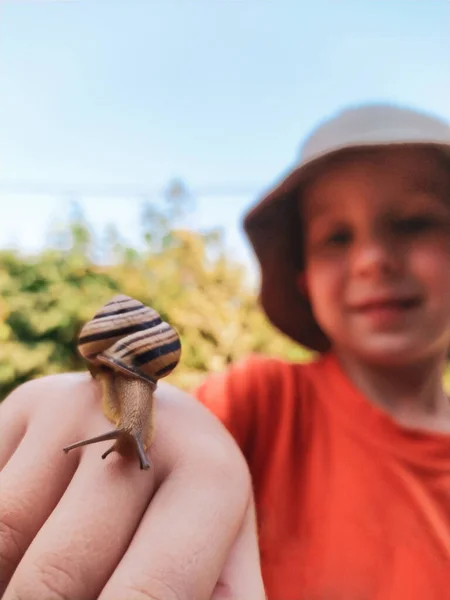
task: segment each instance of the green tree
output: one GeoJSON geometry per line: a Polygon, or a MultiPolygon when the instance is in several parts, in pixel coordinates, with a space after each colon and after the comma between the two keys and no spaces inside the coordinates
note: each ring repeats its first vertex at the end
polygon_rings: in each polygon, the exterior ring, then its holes
{"type": "Polygon", "coordinates": [[[9,251],[0,252],[0,399],[21,383],[33,378],[52,373],[81,370],[87,367],[76,350],[76,338],[83,324],[116,293],[125,293],[156,309],[180,334],[183,350],[180,364],[168,379],[186,390],[198,384],[205,374],[223,369],[231,362],[254,352],[304,359],[308,353],[273,330],[258,307],[255,291],[249,286],[243,266],[229,260],[221,231],[196,232],[182,227],[183,219],[193,207],[192,197],[182,183],[176,180],[169,185],[163,205],[145,202],[142,208],[142,230],[135,246],[144,245],[144,251],[125,245],[113,227],[109,227],[101,240],[97,239],[79,207],[74,203],[68,222],[49,237],[50,248],[30,257],[9,251]]]}

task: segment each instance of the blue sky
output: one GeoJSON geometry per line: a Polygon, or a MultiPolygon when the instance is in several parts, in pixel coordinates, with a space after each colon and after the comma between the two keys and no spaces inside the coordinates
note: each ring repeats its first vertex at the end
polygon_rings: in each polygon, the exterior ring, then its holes
{"type": "Polygon", "coordinates": [[[236,256],[253,267],[253,259],[240,228],[243,213],[295,160],[301,141],[318,121],[345,105],[366,100],[389,100],[423,108],[450,119],[450,0],[316,0],[309,2],[278,0],[4,0],[0,3],[0,246],[15,243],[27,250],[42,246],[50,222],[67,215],[67,197],[55,193],[38,195],[39,186],[52,186],[56,191],[73,184],[90,195],[78,198],[87,216],[100,232],[107,222],[116,224],[125,238],[132,242],[139,227],[139,198],[117,192],[120,185],[158,191],[173,177],[181,177],[197,195],[197,208],[189,223],[197,227],[223,226],[236,256]],[[114,197],[92,195],[97,186],[116,190],[114,197]]]}

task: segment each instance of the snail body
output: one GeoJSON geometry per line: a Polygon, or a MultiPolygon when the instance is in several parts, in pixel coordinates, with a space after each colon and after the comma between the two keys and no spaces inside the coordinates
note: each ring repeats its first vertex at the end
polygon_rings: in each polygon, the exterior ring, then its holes
{"type": "Polygon", "coordinates": [[[114,443],[101,457],[105,458],[114,450],[125,456],[135,449],[138,455],[141,469],[148,469],[150,465],[145,451],[151,444],[154,428],[154,393],[159,379],[168,375],[178,364],[181,353],[181,343],[177,332],[172,326],[162,320],[161,316],[153,309],[130,297],[123,295],[117,295],[104,305],[82,329],[78,339],[78,350],[88,363],[88,367],[93,377],[100,382],[102,390],[102,409],[106,417],[115,425],[115,429],[101,435],[69,445],[63,449],[66,453],[75,448],[107,440],[114,439],[114,443]]]}

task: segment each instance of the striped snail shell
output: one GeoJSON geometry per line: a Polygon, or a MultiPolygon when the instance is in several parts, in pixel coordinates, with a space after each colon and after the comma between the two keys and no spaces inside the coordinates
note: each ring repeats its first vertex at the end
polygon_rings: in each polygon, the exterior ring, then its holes
{"type": "Polygon", "coordinates": [[[179,337],[175,329],[161,319],[157,311],[126,295],[116,295],[94,315],[93,319],[82,328],[78,341],[78,348],[81,355],[94,366],[103,365],[130,375],[156,383],[158,379],[168,375],[178,364],[181,352],[181,345],[179,337]]]}
{"type": "Polygon", "coordinates": [[[177,332],[172,326],[162,320],[161,316],[155,310],[128,296],[120,294],[115,296],[96,313],[92,319],[83,326],[78,339],[78,350],[88,363],[90,371],[94,378],[100,382],[102,389],[102,410],[106,417],[116,425],[115,429],[95,437],[74,443],[64,448],[66,453],[75,448],[106,440],[114,439],[115,443],[103,454],[102,459],[115,450],[125,456],[135,449],[139,457],[141,469],[148,469],[150,465],[145,451],[150,445],[153,437],[154,423],[154,409],[153,394],[159,379],[168,375],[178,364],[181,353],[181,343],[177,332]]]}

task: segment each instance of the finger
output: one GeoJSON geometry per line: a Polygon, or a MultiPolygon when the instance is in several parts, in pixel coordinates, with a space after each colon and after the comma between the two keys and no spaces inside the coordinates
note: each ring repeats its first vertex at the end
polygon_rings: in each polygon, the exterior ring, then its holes
{"type": "Polygon", "coordinates": [[[250,487],[246,472],[238,470],[224,457],[219,457],[209,448],[209,456],[194,460],[195,468],[180,464],[157,491],[125,555],[100,595],[98,600],[118,600],[124,598],[137,597],[173,600],[192,598],[199,600],[210,600],[213,591],[243,520],[250,487]]]}
{"type": "MultiPolygon", "coordinates": [[[[154,469],[147,472],[140,470],[137,460],[125,460],[118,454],[110,455],[107,460],[102,461],[103,443],[83,449],[84,455],[77,470],[59,503],[34,538],[13,576],[2,600],[16,598],[46,600],[65,598],[89,599],[96,598],[125,551],[146,508],[153,490],[155,475],[154,469]]],[[[61,451],[61,459],[67,458],[61,451]]]]}
{"type": "Polygon", "coordinates": [[[23,395],[23,390],[18,389],[13,392],[4,400],[0,404],[0,473],[19,445],[25,434],[27,426],[27,418],[25,413],[21,408],[20,400],[23,395]]]}
{"type": "Polygon", "coordinates": [[[256,525],[253,500],[249,505],[240,531],[234,543],[213,594],[210,600],[267,600],[262,577],[256,525]]]}
{"type": "Polygon", "coordinates": [[[48,433],[39,421],[35,421],[29,427],[25,436],[19,446],[0,473],[1,500],[0,505],[0,596],[11,576],[34,537],[49,516],[63,494],[76,468],[76,460],[68,461],[61,450],[63,439],[56,434],[51,442],[47,439],[48,433]]]}
{"type": "MultiPolygon", "coordinates": [[[[19,420],[29,421],[25,436],[0,473],[0,596],[6,587],[13,573],[35,536],[60,500],[77,468],[79,455],[66,456],[62,450],[71,434],[70,429],[78,426],[77,420],[89,409],[89,404],[95,402],[95,389],[86,377],[68,375],[55,378],[42,378],[23,385],[6,399],[7,405],[3,414],[16,413],[19,420]],[[71,411],[72,419],[67,418],[67,401],[75,395],[79,411],[71,411]]],[[[106,419],[99,424],[105,426],[106,419]]]]}
{"type": "MultiPolygon", "coordinates": [[[[68,410],[67,400],[75,394],[79,394],[86,403],[93,402],[95,389],[87,377],[77,374],[67,374],[56,376],[51,376],[35,379],[19,386],[0,403],[0,473],[24,438],[30,421],[42,433],[37,447],[41,447],[49,438],[54,436],[58,431],[63,435],[66,428],[72,422],[67,418],[68,410]],[[61,423],[66,424],[65,428],[57,428],[61,423]]],[[[78,414],[82,414],[82,410],[78,410],[78,414]]]]}

